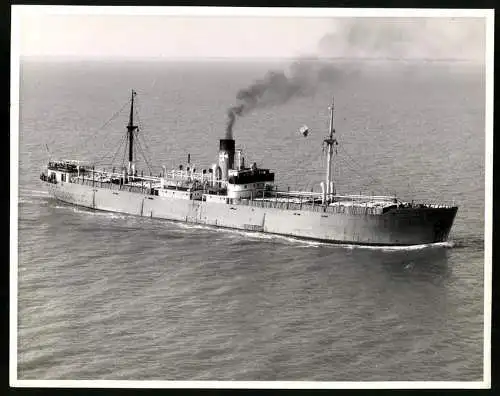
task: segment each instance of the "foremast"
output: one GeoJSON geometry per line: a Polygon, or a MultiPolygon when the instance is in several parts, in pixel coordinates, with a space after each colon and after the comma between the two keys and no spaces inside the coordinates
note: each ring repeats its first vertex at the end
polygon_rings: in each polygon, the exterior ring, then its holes
{"type": "Polygon", "coordinates": [[[131,104],[130,109],[129,122],[127,126],[127,129],[129,152],[128,174],[134,174],[135,170],[133,144],[134,146],[134,133],[138,128],[138,126],[134,125],[134,100],[136,93],[132,88],[131,95],[131,104]]]}
{"type": "Polygon", "coordinates": [[[335,193],[335,186],[333,180],[333,160],[334,146],[339,144],[334,136],[335,132],[334,117],[334,99],[332,96],[332,103],[329,107],[330,112],[329,135],[324,141],[327,147],[327,158],[326,181],[326,185],[323,191],[324,195],[323,198],[323,202],[327,203],[327,198],[328,196],[328,201],[332,201],[335,193]]]}

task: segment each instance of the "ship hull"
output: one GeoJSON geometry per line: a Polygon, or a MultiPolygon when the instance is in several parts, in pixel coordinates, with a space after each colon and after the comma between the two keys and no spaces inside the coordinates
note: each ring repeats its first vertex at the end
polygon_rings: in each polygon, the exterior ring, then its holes
{"type": "Polygon", "coordinates": [[[386,246],[404,246],[446,242],[458,208],[396,208],[382,214],[325,213],[318,211],[279,209],[237,204],[227,204],[171,198],[71,183],[45,183],[53,197],[66,203],[97,210],[123,213],[133,215],[234,229],[280,235],[302,239],[334,243],[386,246]]]}

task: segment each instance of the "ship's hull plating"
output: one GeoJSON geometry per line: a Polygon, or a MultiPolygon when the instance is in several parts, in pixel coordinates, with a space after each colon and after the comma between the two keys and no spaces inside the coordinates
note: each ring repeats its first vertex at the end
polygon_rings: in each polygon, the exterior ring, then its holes
{"type": "Polygon", "coordinates": [[[49,191],[55,198],[64,202],[93,209],[213,226],[268,233],[333,243],[340,243],[393,246],[426,244],[446,241],[458,208],[405,208],[393,209],[386,213],[378,215],[365,214],[361,215],[338,213],[326,213],[301,210],[288,210],[233,204],[226,204],[187,200],[148,195],[120,190],[114,190],[71,183],[45,184],[49,186],[49,191]]]}

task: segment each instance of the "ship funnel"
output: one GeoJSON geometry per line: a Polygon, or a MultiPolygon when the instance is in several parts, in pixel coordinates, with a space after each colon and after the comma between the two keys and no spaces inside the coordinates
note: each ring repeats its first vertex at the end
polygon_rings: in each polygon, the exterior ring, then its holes
{"type": "Polygon", "coordinates": [[[222,173],[222,179],[227,181],[228,177],[228,170],[233,168],[234,164],[235,148],[235,140],[231,139],[220,139],[219,160],[219,165],[221,169],[222,173]]]}

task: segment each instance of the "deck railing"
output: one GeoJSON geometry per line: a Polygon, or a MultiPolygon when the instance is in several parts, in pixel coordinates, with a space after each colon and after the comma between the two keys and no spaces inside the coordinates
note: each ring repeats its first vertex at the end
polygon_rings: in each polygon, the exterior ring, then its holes
{"type": "Polygon", "coordinates": [[[363,206],[360,205],[356,206],[348,205],[328,206],[318,203],[307,203],[287,202],[269,199],[267,200],[249,200],[243,199],[233,203],[241,205],[264,208],[270,208],[286,210],[306,211],[328,213],[339,213],[363,215],[363,214],[370,215],[375,215],[383,213],[383,207],[363,206]]]}
{"type": "Polygon", "coordinates": [[[141,186],[125,184],[114,183],[107,181],[103,181],[92,179],[92,177],[88,178],[79,177],[75,177],[71,179],[71,183],[73,183],[93,187],[104,188],[112,190],[133,192],[147,194],[153,194],[153,190],[148,182],[141,186]]]}

